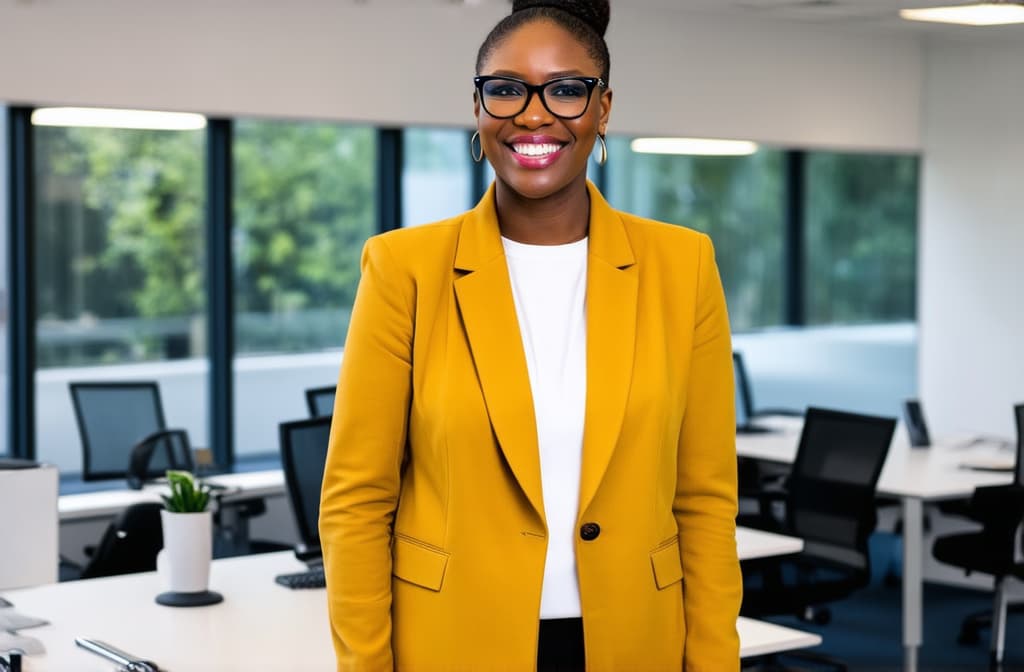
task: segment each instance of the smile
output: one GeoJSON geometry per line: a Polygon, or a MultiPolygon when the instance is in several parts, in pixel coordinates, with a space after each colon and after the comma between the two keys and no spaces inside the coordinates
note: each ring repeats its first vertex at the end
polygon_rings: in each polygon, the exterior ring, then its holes
{"type": "Polygon", "coordinates": [[[563,147],[559,144],[549,143],[538,144],[532,143],[517,143],[510,146],[518,154],[529,157],[543,157],[548,156],[557,152],[563,147]]]}

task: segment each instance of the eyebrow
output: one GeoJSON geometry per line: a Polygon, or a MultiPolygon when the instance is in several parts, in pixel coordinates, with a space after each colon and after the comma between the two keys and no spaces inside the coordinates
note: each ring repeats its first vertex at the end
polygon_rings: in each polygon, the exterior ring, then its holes
{"type": "MultiPolygon", "coordinates": [[[[564,77],[579,77],[588,76],[579,70],[566,70],[549,73],[544,81],[548,81],[564,77]]],[[[515,78],[527,81],[527,78],[518,72],[509,70],[495,70],[490,76],[499,76],[515,78]]]]}

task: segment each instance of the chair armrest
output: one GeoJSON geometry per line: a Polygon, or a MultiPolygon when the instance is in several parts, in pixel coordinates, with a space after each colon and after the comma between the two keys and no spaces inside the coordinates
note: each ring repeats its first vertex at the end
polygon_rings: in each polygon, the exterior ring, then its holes
{"type": "Polygon", "coordinates": [[[194,471],[194,461],[186,430],[180,429],[164,429],[150,434],[137,443],[131,450],[127,474],[128,486],[133,489],[141,489],[143,485],[149,478],[149,469],[153,454],[159,445],[164,444],[170,447],[167,453],[169,468],[190,471],[194,471]],[[173,445],[176,441],[181,451],[175,451],[173,445]]]}

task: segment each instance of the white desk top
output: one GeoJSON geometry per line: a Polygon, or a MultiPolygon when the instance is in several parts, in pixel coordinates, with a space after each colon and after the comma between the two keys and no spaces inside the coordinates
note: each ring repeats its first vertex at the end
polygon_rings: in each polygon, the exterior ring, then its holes
{"type": "MultiPolygon", "coordinates": [[[[59,496],[58,504],[59,518],[63,521],[81,519],[110,517],[132,504],[140,502],[160,502],[160,493],[166,489],[158,485],[149,485],[141,490],[121,489],[59,496]]],[[[238,491],[245,496],[260,497],[282,495],[287,492],[282,469],[264,471],[227,474],[210,477],[204,480],[238,491]]]]}
{"type": "MultiPolygon", "coordinates": [[[[79,649],[73,642],[75,636],[98,639],[136,655],[144,656],[173,672],[296,672],[331,670],[335,664],[327,613],[325,590],[290,590],[273,583],[275,574],[302,570],[303,566],[288,552],[214,561],[210,587],[224,595],[224,603],[205,608],[179,609],[160,606],[153,601],[161,588],[155,572],[73,582],[4,593],[20,612],[49,619],[52,624],[22,632],[42,640],[47,648],[46,655],[25,657],[24,672],[110,672],[114,667],[99,657],[79,649]]],[[[743,657],[814,646],[822,641],[817,635],[740,617],[738,623],[743,657]]]]}
{"type": "MultiPolygon", "coordinates": [[[[971,442],[969,437],[949,437],[937,440],[934,445],[926,448],[914,448],[910,446],[902,425],[898,425],[887,459],[878,483],[878,494],[934,500],[968,497],[977,486],[1010,484],[1013,474],[979,471],[960,466],[967,461],[980,460],[1006,461],[1013,458],[1011,452],[992,443],[980,443],[970,447],[963,447],[971,442]]],[[[780,432],[772,433],[741,435],[737,436],[737,452],[740,456],[791,464],[796,456],[803,420],[798,418],[773,417],[759,419],[757,423],[778,428],[780,432]]]]}
{"type": "Polygon", "coordinates": [[[747,560],[766,557],[798,553],[803,550],[803,539],[749,528],[738,527],[736,533],[738,553],[740,560],[747,560]]]}

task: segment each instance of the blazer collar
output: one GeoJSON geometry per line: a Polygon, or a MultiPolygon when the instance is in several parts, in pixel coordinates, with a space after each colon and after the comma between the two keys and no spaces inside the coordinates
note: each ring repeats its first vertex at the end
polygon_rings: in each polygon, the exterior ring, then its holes
{"type": "MultiPolygon", "coordinates": [[[[493,182],[477,205],[464,216],[461,227],[454,265],[457,270],[475,271],[490,263],[497,257],[503,257],[504,253],[497,216],[495,200],[495,188],[493,182]]],[[[635,258],[619,213],[612,208],[592,182],[588,181],[587,186],[590,202],[588,255],[602,259],[612,266],[618,268],[625,268],[635,263],[635,258]]]]}
{"type": "MultiPolygon", "coordinates": [[[[536,424],[530,382],[496,213],[493,184],[480,203],[463,218],[453,266],[465,273],[455,279],[456,296],[494,432],[512,472],[541,520],[545,521],[536,424]]],[[[620,214],[611,208],[594,185],[588,182],[590,205],[587,304],[587,389],[579,506],[579,516],[584,515],[599,486],[618,440],[632,376],[638,283],[634,270],[635,258],[620,214]]]]}

